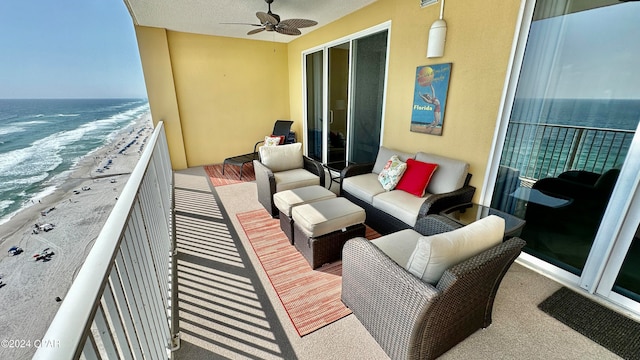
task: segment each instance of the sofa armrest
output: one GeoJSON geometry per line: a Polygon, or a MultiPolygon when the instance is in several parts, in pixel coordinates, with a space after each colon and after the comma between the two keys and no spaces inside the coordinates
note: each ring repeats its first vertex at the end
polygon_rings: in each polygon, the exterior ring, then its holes
{"type": "Polygon", "coordinates": [[[411,274],[391,259],[366,238],[355,238],[346,242],[343,249],[342,276],[342,300],[353,312],[361,323],[378,342],[391,358],[407,358],[407,352],[416,332],[415,328],[420,327],[422,323],[421,319],[428,315],[428,309],[434,300],[441,294],[435,287],[422,281],[411,274]],[[389,349],[395,349],[389,353],[389,349]]]}
{"type": "Polygon", "coordinates": [[[340,175],[341,179],[348,177],[370,173],[372,172],[375,163],[365,163],[363,164],[353,164],[349,165],[342,170],[340,175]]]}
{"type": "Polygon", "coordinates": [[[459,189],[448,193],[438,194],[432,194],[428,197],[426,199],[422,205],[419,212],[418,218],[431,214],[437,214],[444,210],[459,204],[462,204],[471,202],[476,189],[473,186],[467,185],[459,189]]]}
{"type": "Polygon", "coordinates": [[[303,167],[308,171],[320,177],[320,186],[324,187],[325,185],[325,179],[324,168],[323,168],[321,163],[306,156],[303,156],[303,167]]]}

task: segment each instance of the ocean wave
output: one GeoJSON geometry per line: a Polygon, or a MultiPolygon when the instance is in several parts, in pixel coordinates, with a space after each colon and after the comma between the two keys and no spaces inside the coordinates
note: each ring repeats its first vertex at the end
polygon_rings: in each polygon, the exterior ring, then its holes
{"type": "Polygon", "coordinates": [[[11,125],[7,125],[9,126],[1,127],[0,130],[0,135],[5,135],[17,133],[22,132],[26,131],[25,130],[23,127],[19,126],[11,125]]]}
{"type": "Polygon", "coordinates": [[[15,201],[9,200],[0,200],[0,212],[1,212],[6,209],[10,206],[15,203],[15,201]]]}

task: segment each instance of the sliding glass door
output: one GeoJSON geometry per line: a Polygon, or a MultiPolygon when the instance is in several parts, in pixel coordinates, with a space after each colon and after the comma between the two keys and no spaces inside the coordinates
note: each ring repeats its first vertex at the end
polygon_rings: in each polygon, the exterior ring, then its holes
{"type": "Polygon", "coordinates": [[[506,92],[507,101],[499,148],[499,165],[495,173],[491,205],[527,220],[521,236],[527,241],[526,253],[554,266],[587,290],[608,296],[614,292],[639,301],[640,279],[632,270],[640,262],[637,237],[639,220],[630,215],[637,213],[640,200],[629,201],[640,183],[640,137],[637,131],[640,120],[640,73],[636,71],[640,50],[640,43],[634,39],[640,32],[640,3],[612,1],[587,2],[583,1],[542,0],[527,2],[526,10],[531,18],[530,26],[523,31],[517,56],[521,62],[513,68],[519,69],[506,92]]]}
{"type": "Polygon", "coordinates": [[[309,156],[328,165],[331,169],[340,170],[350,163],[374,162],[381,141],[387,61],[388,23],[374,28],[303,54],[305,74],[305,117],[306,151],[309,156]]]}
{"type": "Polygon", "coordinates": [[[384,101],[384,90],[387,44],[387,31],[354,40],[353,45],[354,61],[352,74],[351,109],[352,128],[349,134],[349,161],[353,163],[363,163],[375,161],[380,143],[384,101]]]}

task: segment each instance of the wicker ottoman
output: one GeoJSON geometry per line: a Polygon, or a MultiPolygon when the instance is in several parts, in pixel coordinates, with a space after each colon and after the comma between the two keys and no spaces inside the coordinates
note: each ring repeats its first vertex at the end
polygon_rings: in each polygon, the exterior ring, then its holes
{"type": "Polygon", "coordinates": [[[346,241],[355,237],[363,237],[365,233],[365,210],[342,197],[332,198],[293,207],[291,211],[294,224],[294,246],[306,258],[313,270],[323,265],[341,259],[342,248],[346,241]]]}
{"type": "Polygon", "coordinates": [[[336,194],[329,190],[319,185],[313,185],[290,190],[287,190],[275,193],[273,197],[274,205],[278,208],[279,212],[280,226],[282,230],[287,236],[291,244],[294,244],[293,229],[293,221],[291,217],[291,210],[293,207],[317,201],[335,198],[336,194]]]}

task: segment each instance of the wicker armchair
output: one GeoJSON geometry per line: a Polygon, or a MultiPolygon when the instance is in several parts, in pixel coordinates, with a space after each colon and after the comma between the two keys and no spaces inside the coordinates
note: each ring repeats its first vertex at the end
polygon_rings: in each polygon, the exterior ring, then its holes
{"type": "MultiPolygon", "coordinates": [[[[494,298],[503,277],[510,266],[520,253],[525,243],[522,239],[513,238],[448,269],[435,286],[423,282],[396,263],[369,241],[363,238],[356,238],[348,241],[343,248],[342,289],[342,300],[392,359],[432,359],[441,355],[479,329],[490,325],[494,298]]],[[[430,215],[417,221],[416,230],[425,235],[432,235],[461,226],[439,215],[430,215]]]]}
{"type": "Polygon", "coordinates": [[[273,194],[279,191],[287,190],[312,185],[319,185],[324,187],[325,183],[324,169],[321,164],[314,160],[302,155],[301,143],[290,144],[273,147],[264,147],[260,149],[260,161],[256,160],[253,161],[257,187],[258,200],[273,217],[277,217],[279,212],[273,201],[273,194]],[[266,149],[270,153],[269,157],[265,153],[266,149]],[[295,166],[291,167],[291,163],[295,163],[295,166]]]}

